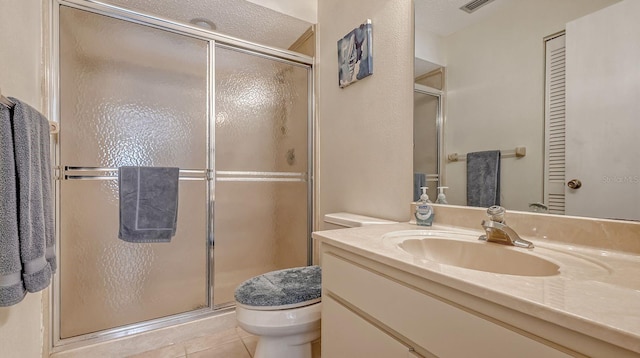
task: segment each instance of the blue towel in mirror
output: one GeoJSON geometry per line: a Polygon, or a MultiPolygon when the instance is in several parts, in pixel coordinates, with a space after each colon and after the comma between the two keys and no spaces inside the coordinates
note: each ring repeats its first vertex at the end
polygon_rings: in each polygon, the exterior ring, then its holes
{"type": "Polygon", "coordinates": [[[169,242],[176,232],[178,207],[179,168],[153,167],[119,167],[119,176],[120,218],[119,238],[125,241],[136,243],[163,242],[169,242]]]}
{"type": "Polygon", "coordinates": [[[426,174],[424,173],[414,173],[414,177],[413,196],[413,200],[414,202],[418,201],[422,193],[421,189],[419,188],[428,186],[427,185],[426,174]]]}
{"type": "Polygon", "coordinates": [[[467,154],[467,205],[477,207],[489,207],[495,205],[500,205],[500,168],[501,154],[499,150],[493,150],[491,151],[473,152],[467,154]]]}

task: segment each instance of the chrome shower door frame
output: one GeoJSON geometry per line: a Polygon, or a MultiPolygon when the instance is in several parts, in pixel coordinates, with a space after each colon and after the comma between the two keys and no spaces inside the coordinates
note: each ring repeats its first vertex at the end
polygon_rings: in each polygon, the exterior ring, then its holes
{"type": "MultiPolygon", "coordinates": [[[[151,330],[187,322],[227,312],[234,307],[214,309],[213,300],[213,256],[215,186],[216,180],[215,159],[215,50],[217,45],[238,49],[252,54],[293,64],[302,65],[308,68],[308,119],[308,133],[307,206],[307,228],[308,264],[311,264],[312,253],[311,236],[313,212],[313,143],[314,127],[313,84],[312,57],[243,40],[148,14],[133,11],[91,0],[50,0],[49,13],[49,51],[47,80],[50,119],[60,123],[60,55],[59,51],[60,31],[60,7],[64,6],[171,32],[208,42],[207,81],[207,133],[206,137],[207,153],[207,166],[203,179],[207,181],[207,263],[208,307],[170,316],[64,339],[60,339],[60,275],[54,275],[54,284],[49,296],[50,352],[58,352],[151,330]]],[[[60,146],[57,141],[54,153],[54,167],[56,207],[56,240],[60,243],[60,182],[68,172],[61,167],[60,146]]],[[[113,168],[88,168],[89,172],[104,169],[110,170],[113,168]]],[[[60,258],[60,245],[56,245],[56,254],[60,258]]]]}
{"type": "Polygon", "coordinates": [[[436,153],[437,151],[436,160],[437,160],[436,167],[438,171],[437,178],[431,178],[431,180],[435,181],[437,186],[444,186],[446,182],[445,166],[444,168],[445,162],[442,157],[445,152],[444,147],[444,128],[445,120],[443,112],[443,106],[444,96],[443,91],[430,87],[418,84],[414,84],[414,93],[416,93],[436,97],[438,105],[436,116],[436,153]]]}

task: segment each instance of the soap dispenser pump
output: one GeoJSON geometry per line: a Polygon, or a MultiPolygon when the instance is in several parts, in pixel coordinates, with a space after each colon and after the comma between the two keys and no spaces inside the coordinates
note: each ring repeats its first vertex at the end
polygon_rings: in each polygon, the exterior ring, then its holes
{"type": "Polygon", "coordinates": [[[416,204],[415,211],[415,215],[417,225],[424,226],[431,226],[433,222],[434,216],[433,209],[431,205],[430,206],[431,201],[429,199],[427,192],[428,187],[421,187],[422,193],[419,200],[416,204]]]}
{"type": "Polygon", "coordinates": [[[441,187],[437,187],[438,191],[437,199],[436,199],[435,203],[440,204],[448,204],[448,203],[445,196],[444,189],[448,189],[448,187],[444,186],[439,186],[441,187]]]}

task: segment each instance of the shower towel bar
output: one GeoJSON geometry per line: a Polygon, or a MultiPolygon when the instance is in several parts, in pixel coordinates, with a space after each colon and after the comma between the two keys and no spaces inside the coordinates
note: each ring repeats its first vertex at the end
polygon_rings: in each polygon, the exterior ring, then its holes
{"type": "Polygon", "coordinates": [[[251,171],[216,171],[216,181],[241,182],[307,182],[307,174],[300,172],[273,172],[251,171]]]}
{"type": "MultiPolygon", "coordinates": [[[[69,166],[65,166],[64,169],[66,171],[87,171],[92,172],[96,171],[107,172],[118,172],[118,168],[98,167],[85,167],[69,166]]],[[[194,169],[180,169],[180,174],[199,174],[206,173],[205,169],[198,170],[194,169]]]]}
{"type": "MultiPolygon", "coordinates": [[[[118,168],[95,167],[64,166],[64,180],[118,180],[118,168]],[[109,173],[109,175],[102,175],[105,173],[109,173]]],[[[180,180],[207,180],[210,171],[205,169],[200,170],[192,169],[180,169],[180,180]]]]}
{"type": "MultiPolygon", "coordinates": [[[[516,147],[515,150],[505,151],[501,151],[501,158],[521,158],[526,156],[526,147],[516,147]]],[[[466,161],[466,154],[450,153],[447,157],[448,162],[466,161]]]]}
{"type": "MultiPolygon", "coordinates": [[[[284,172],[257,172],[229,171],[215,171],[215,177],[217,181],[244,182],[242,181],[261,182],[308,182],[307,173],[284,172]]],[[[99,167],[64,166],[64,180],[117,180],[118,168],[99,167]]],[[[193,169],[180,169],[180,180],[213,180],[213,171],[206,169],[197,170],[193,169]]]]}

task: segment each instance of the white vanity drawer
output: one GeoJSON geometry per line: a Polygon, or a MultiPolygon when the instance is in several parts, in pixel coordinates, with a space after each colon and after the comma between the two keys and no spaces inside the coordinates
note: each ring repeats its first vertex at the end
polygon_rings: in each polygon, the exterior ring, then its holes
{"type": "Polygon", "coordinates": [[[323,275],[323,290],[354,306],[364,314],[378,321],[417,345],[439,357],[503,357],[536,358],[571,357],[566,354],[553,348],[435,298],[421,291],[414,289],[329,253],[324,252],[322,257],[323,275]]]}
{"type": "Polygon", "coordinates": [[[410,349],[390,335],[374,326],[339,303],[329,297],[324,297],[322,304],[322,355],[327,357],[338,358],[362,357],[373,358],[410,357],[410,349]]]}

